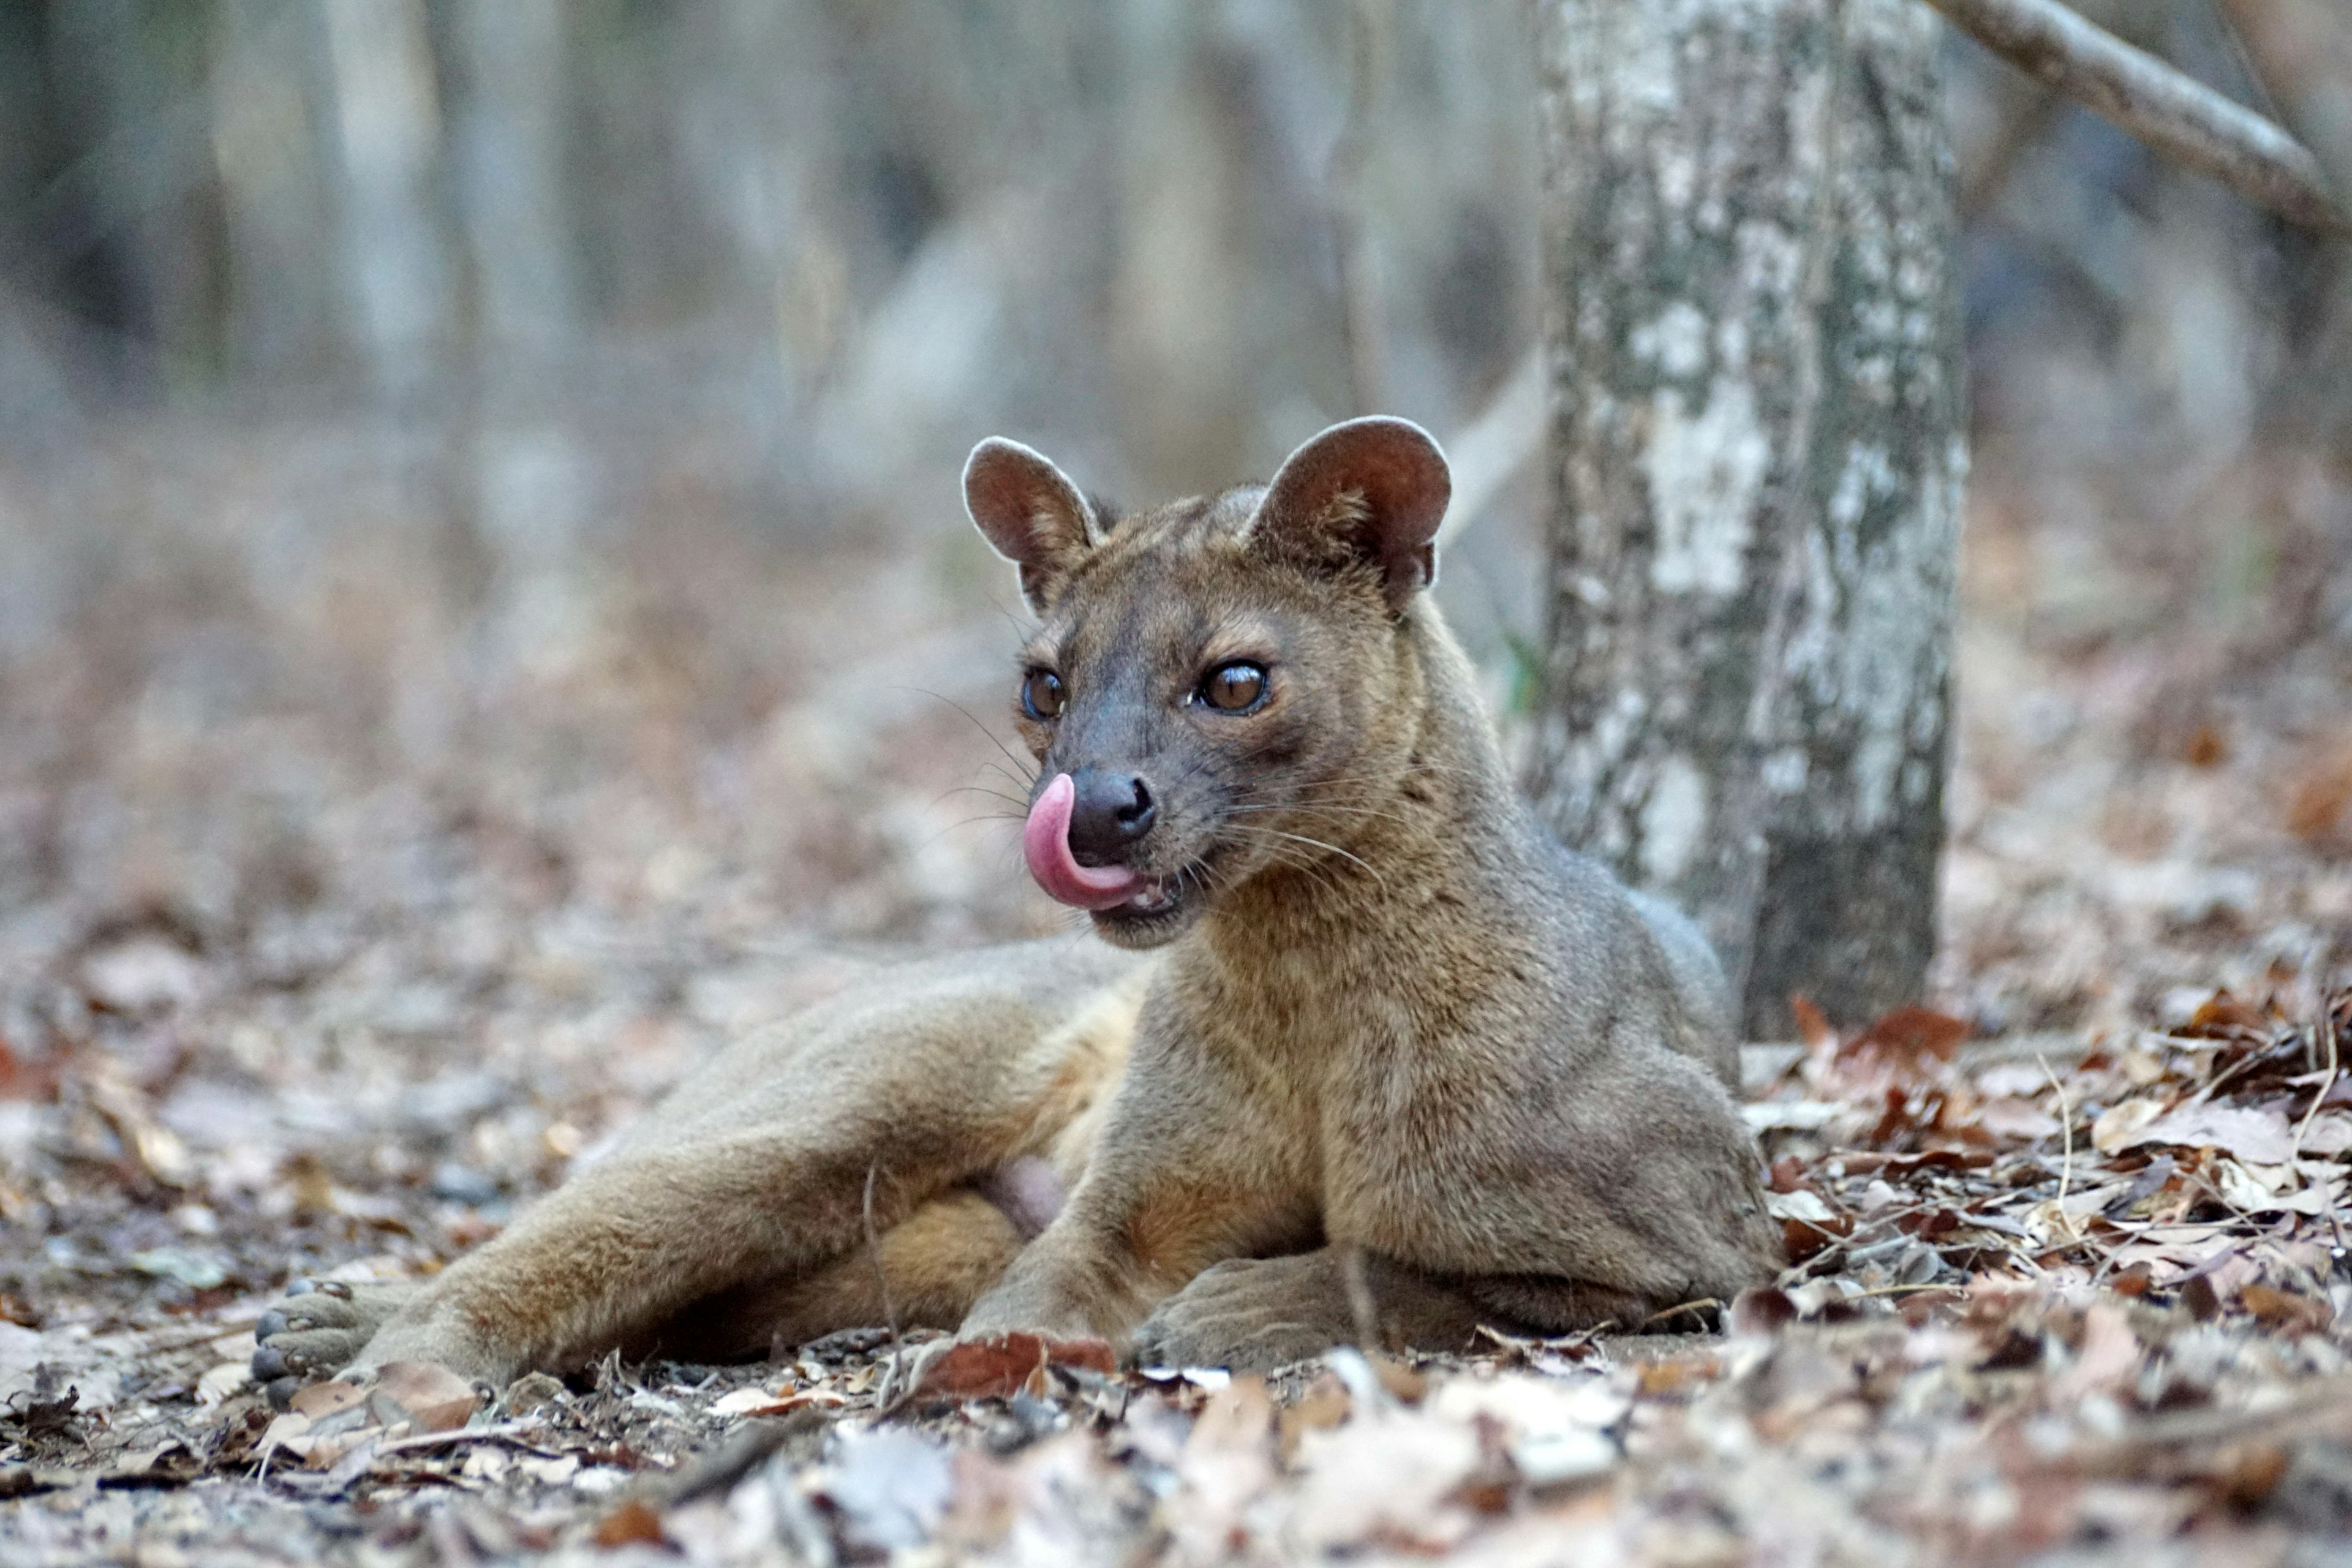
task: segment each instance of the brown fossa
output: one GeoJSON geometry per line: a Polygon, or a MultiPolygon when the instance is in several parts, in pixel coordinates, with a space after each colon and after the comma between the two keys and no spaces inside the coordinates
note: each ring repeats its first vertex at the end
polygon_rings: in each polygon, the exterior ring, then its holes
{"type": "Polygon", "coordinates": [[[944,957],[845,994],[729,1048],[688,1079],[617,1145],[488,1244],[421,1285],[295,1288],[260,1324],[255,1373],[282,1394],[306,1375],[425,1359],[488,1381],[580,1365],[614,1349],[688,1359],[740,1358],[893,1317],[902,1325],[1103,1337],[1139,1360],[1263,1368],[1374,1333],[1391,1344],[1459,1349],[1483,1326],[1549,1333],[1646,1320],[1769,1279],[1780,1251],[1734,1092],[1737,1054],[1722,973],[1692,924],[1553,842],[1514,794],[1465,658],[1426,593],[1450,479],[1435,442],[1403,420],[1339,424],[1295,451],[1272,480],[1114,518],[1040,455],[1010,441],[984,441],[966,467],[966,505],[1040,618],[1016,670],[1015,719],[1038,762],[1024,851],[1045,890],[1087,910],[1096,932],[944,957]]]}

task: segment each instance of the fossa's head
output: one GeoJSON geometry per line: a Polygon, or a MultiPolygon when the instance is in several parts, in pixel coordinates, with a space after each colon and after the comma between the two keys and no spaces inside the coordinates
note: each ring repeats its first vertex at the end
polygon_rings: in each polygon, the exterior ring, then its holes
{"type": "Polygon", "coordinates": [[[1233,889],[1272,868],[1339,868],[1404,763],[1420,679],[1407,631],[1416,598],[1434,579],[1433,539],[1451,492],[1445,460],[1429,435],[1402,419],[1365,418],[1333,426],[1296,450],[1270,481],[1110,519],[1046,458],[1019,444],[994,438],[975,447],[964,472],[967,508],[992,546],[1017,565],[1022,592],[1043,623],[1022,653],[1014,719],[1040,765],[1024,837],[1027,865],[1049,895],[1091,911],[1098,931],[1124,946],[1149,947],[1171,940],[1233,889]]]}

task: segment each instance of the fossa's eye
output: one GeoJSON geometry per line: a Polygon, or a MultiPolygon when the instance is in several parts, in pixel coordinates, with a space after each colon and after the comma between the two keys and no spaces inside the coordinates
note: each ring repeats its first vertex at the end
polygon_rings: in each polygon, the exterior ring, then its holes
{"type": "Polygon", "coordinates": [[[1020,691],[1021,707],[1030,719],[1039,721],[1049,721],[1061,715],[1065,701],[1063,684],[1059,677],[1050,669],[1034,668],[1025,674],[1020,691]]]}
{"type": "Polygon", "coordinates": [[[1244,713],[1254,710],[1265,700],[1269,681],[1263,667],[1246,660],[1233,660],[1218,666],[1204,678],[1196,694],[1196,700],[1223,713],[1244,713]]]}

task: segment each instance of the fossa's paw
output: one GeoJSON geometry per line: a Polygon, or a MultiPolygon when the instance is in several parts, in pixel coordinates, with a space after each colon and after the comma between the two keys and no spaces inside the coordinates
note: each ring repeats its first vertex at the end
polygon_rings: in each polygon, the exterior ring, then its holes
{"type": "Polygon", "coordinates": [[[1162,1303],[1136,1332],[1132,1353],[1139,1365],[1225,1366],[1236,1372],[1260,1372],[1316,1356],[1353,1338],[1344,1289],[1321,1254],[1227,1261],[1205,1270],[1180,1293],[1162,1303]]]}
{"type": "Polygon", "coordinates": [[[282,1408],[294,1392],[305,1384],[333,1374],[353,1363],[385,1321],[417,1289],[408,1282],[362,1284],[298,1279],[289,1284],[285,1296],[263,1312],[255,1328],[257,1348],[250,1364],[253,1379],[265,1387],[273,1404],[282,1408]]]}

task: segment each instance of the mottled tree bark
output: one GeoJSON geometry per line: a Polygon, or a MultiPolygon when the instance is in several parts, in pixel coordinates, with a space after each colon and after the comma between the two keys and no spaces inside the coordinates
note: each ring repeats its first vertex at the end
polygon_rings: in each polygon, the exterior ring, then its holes
{"type": "Polygon", "coordinates": [[[1900,0],[1680,0],[1638,7],[1604,0],[1547,0],[1540,5],[1556,500],[1544,695],[1530,756],[1530,789],[1561,837],[1695,912],[1733,969],[1751,1033],[1785,1034],[1791,992],[1854,1022],[1917,994],[1933,946],[1936,862],[1942,840],[1953,557],[1964,455],[1949,172],[1933,72],[1934,16],[1900,0]]]}

